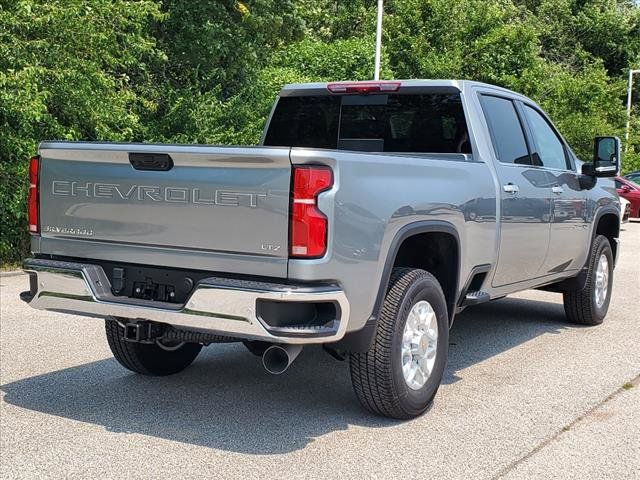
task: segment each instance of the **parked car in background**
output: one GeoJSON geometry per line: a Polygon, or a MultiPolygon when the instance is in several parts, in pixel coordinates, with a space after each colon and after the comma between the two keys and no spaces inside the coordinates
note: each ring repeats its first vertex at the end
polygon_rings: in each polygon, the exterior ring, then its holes
{"type": "Polygon", "coordinates": [[[631,211],[631,203],[627,200],[621,197],[620,199],[621,205],[620,204],[621,211],[621,215],[620,219],[621,221],[621,225],[628,222],[630,217],[631,211]]]}
{"type": "Polygon", "coordinates": [[[627,200],[631,203],[631,218],[640,218],[640,185],[637,184],[623,177],[617,176],[615,180],[616,189],[620,197],[621,197],[627,200]]]}
{"type": "Polygon", "coordinates": [[[639,171],[635,171],[627,174],[622,177],[628,180],[632,181],[635,183],[640,183],[640,169],[639,171]]]}

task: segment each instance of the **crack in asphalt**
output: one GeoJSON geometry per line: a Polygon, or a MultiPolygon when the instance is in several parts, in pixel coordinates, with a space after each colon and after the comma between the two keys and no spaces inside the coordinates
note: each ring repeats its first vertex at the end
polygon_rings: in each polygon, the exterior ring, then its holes
{"type": "Polygon", "coordinates": [[[551,436],[544,440],[526,454],[513,461],[502,469],[495,475],[490,480],[497,480],[503,477],[512,471],[517,467],[532,457],[559,438],[563,434],[571,430],[577,424],[583,420],[587,419],[591,415],[597,410],[609,402],[620,394],[628,390],[627,383],[631,383],[634,389],[640,387],[640,374],[617,389],[598,403],[563,427],[551,436]]]}

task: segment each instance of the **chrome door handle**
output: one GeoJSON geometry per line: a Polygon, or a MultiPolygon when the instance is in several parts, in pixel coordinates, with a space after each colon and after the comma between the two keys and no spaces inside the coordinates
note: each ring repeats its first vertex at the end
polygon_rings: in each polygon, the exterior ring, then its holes
{"type": "Polygon", "coordinates": [[[560,186],[555,186],[551,188],[551,189],[554,194],[560,194],[564,192],[564,189],[560,186]]]}
{"type": "Polygon", "coordinates": [[[519,192],[519,188],[517,185],[510,183],[502,186],[505,193],[515,194],[519,192]]]}

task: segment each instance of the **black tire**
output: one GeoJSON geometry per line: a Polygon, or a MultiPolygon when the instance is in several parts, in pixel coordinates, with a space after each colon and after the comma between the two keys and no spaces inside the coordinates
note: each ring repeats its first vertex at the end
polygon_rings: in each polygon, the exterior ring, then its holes
{"type": "Polygon", "coordinates": [[[449,325],[445,297],[439,284],[433,275],[423,270],[407,268],[394,268],[390,280],[389,287],[377,323],[375,340],[367,353],[355,353],[350,355],[350,369],[352,382],[357,398],[366,409],[375,414],[400,419],[409,419],[420,415],[425,412],[430,405],[440,385],[446,363],[448,350],[449,325]],[[409,388],[402,371],[402,361],[401,346],[405,325],[411,308],[422,299],[428,301],[435,313],[438,329],[438,336],[435,361],[432,371],[424,385],[418,389],[409,388]]]}
{"type": "Polygon", "coordinates": [[[597,235],[594,240],[590,254],[587,273],[587,278],[583,288],[579,290],[568,291],[563,294],[564,307],[567,318],[570,322],[583,325],[597,325],[602,323],[607,313],[611,298],[613,278],[613,268],[614,264],[611,246],[607,238],[601,235],[597,235]],[[596,283],[596,271],[600,259],[603,255],[607,258],[608,266],[607,292],[603,303],[600,306],[596,301],[595,295],[596,283]]]}
{"type": "Polygon", "coordinates": [[[129,342],[124,339],[124,330],[114,319],[106,319],[105,326],[108,344],[116,360],[124,367],[136,373],[152,376],[167,376],[182,371],[194,361],[203,346],[196,343],[185,343],[180,347],[174,350],[166,350],[155,344],[149,344],[129,342]]]}

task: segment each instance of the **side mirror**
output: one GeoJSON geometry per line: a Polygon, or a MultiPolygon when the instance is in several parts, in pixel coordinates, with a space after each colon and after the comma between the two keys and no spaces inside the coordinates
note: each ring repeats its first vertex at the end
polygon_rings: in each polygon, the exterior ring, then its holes
{"type": "Polygon", "coordinates": [[[627,185],[623,185],[620,190],[624,193],[629,193],[631,190],[631,188],[627,185]]]}
{"type": "Polygon", "coordinates": [[[594,150],[593,163],[585,169],[587,173],[596,177],[614,177],[619,174],[621,154],[621,143],[619,138],[615,137],[596,137],[594,140],[594,150]]]}

